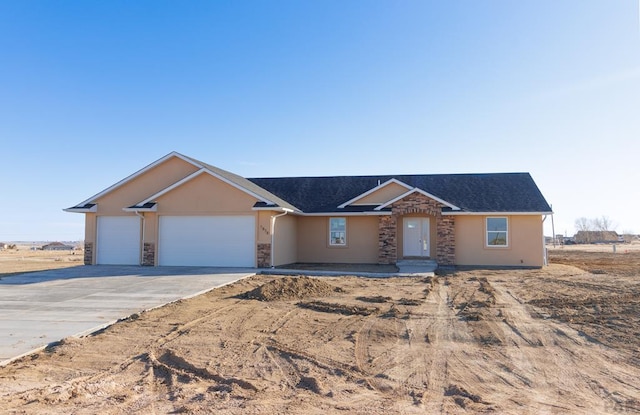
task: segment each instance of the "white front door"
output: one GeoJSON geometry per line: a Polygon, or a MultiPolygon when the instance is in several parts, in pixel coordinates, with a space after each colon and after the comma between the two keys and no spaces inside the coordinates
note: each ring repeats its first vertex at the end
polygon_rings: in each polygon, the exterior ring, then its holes
{"type": "Polygon", "coordinates": [[[404,257],[428,257],[429,255],[430,246],[429,235],[429,218],[411,217],[405,217],[403,220],[403,253],[404,257]]]}

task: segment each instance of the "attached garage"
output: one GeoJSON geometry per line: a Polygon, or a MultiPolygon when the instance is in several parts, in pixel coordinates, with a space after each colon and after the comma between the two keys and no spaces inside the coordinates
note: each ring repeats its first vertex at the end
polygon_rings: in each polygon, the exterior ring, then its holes
{"type": "Polygon", "coordinates": [[[241,267],[256,267],[255,217],[246,215],[244,216],[160,216],[159,221],[158,250],[158,265],[165,266],[218,266],[241,267]]]}
{"type": "Polygon", "coordinates": [[[97,219],[97,244],[96,263],[106,265],[140,265],[140,240],[141,224],[140,219],[136,216],[99,216],[97,219]]]}

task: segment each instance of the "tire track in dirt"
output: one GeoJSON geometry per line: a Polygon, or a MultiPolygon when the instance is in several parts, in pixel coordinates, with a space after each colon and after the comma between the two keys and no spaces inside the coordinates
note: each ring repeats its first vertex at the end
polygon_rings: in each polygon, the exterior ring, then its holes
{"type": "Polygon", "coordinates": [[[568,325],[550,320],[543,320],[533,317],[529,311],[530,307],[525,305],[499,283],[494,283],[496,294],[496,304],[500,309],[502,317],[503,334],[506,340],[505,347],[500,351],[503,356],[502,375],[517,386],[514,390],[510,399],[515,403],[530,408],[531,412],[554,410],[574,411],[578,410],[607,412],[614,408],[636,405],[636,409],[640,409],[635,400],[640,391],[637,381],[639,372],[636,368],[624,364],[625,359],[616,351],[590,341],[568,325]],[[618,381],[604,384],[595,381],[604,377],[618,381]],[[601,407],[594,407],[593,402],[598,402],[601,407]]]}
{"type": "Polygon", "coordinates": [[[457,318],[450,304],[450,293],[449,286],[446,281],[440,285],[429,298],[435,301],[427,301],[430,310],[424,310],[433,316],[433,323],[427,328],[425,335],[429,340],[429,353],[425,363],[426,369],[427,387],[422,397],[422,404],[427,413],[442,413],[444,406],[444,392],[449,383],[449,370],[448,365],[451,349],[449,345],[453,331],[453,320],[457,318]]]}

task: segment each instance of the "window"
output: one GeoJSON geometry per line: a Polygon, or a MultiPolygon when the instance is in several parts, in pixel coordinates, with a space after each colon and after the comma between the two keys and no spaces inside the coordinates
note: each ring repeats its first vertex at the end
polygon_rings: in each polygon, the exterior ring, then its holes
{"type": "Polygon", "coordinates": [[[330,218],[329,221],[330,233],[329,237],[329,242],[331,246],[346,246],[346,218],[336,217],[338,218],[330,218]]]}
{"type": "Polygon", "coordinates": [[[508,223],[506,217],[487,217],[486,220],[486,245],[490,247],[504,247],[508,246],[508,223]]]}

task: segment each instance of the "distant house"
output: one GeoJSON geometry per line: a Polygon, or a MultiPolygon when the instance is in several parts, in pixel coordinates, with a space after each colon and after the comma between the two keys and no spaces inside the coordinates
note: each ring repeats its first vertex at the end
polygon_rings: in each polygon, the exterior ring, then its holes
{"type": "Polygon", "coordinates": [[[53,251],[53,250],[57,251],[62,250],[73,250],[74,248],[73,246],[67,245],[60,242],[53,242],[42,246],[42,248],[40,249],[44,250],[53,251]]]}
{"type": "Polygon", "coordinates": [[[621,237],[614,231],[580,231],[576,233],[574,238],[575,242],[579,244],[604,243],[614,243],[623,241],[621,237]]]}

